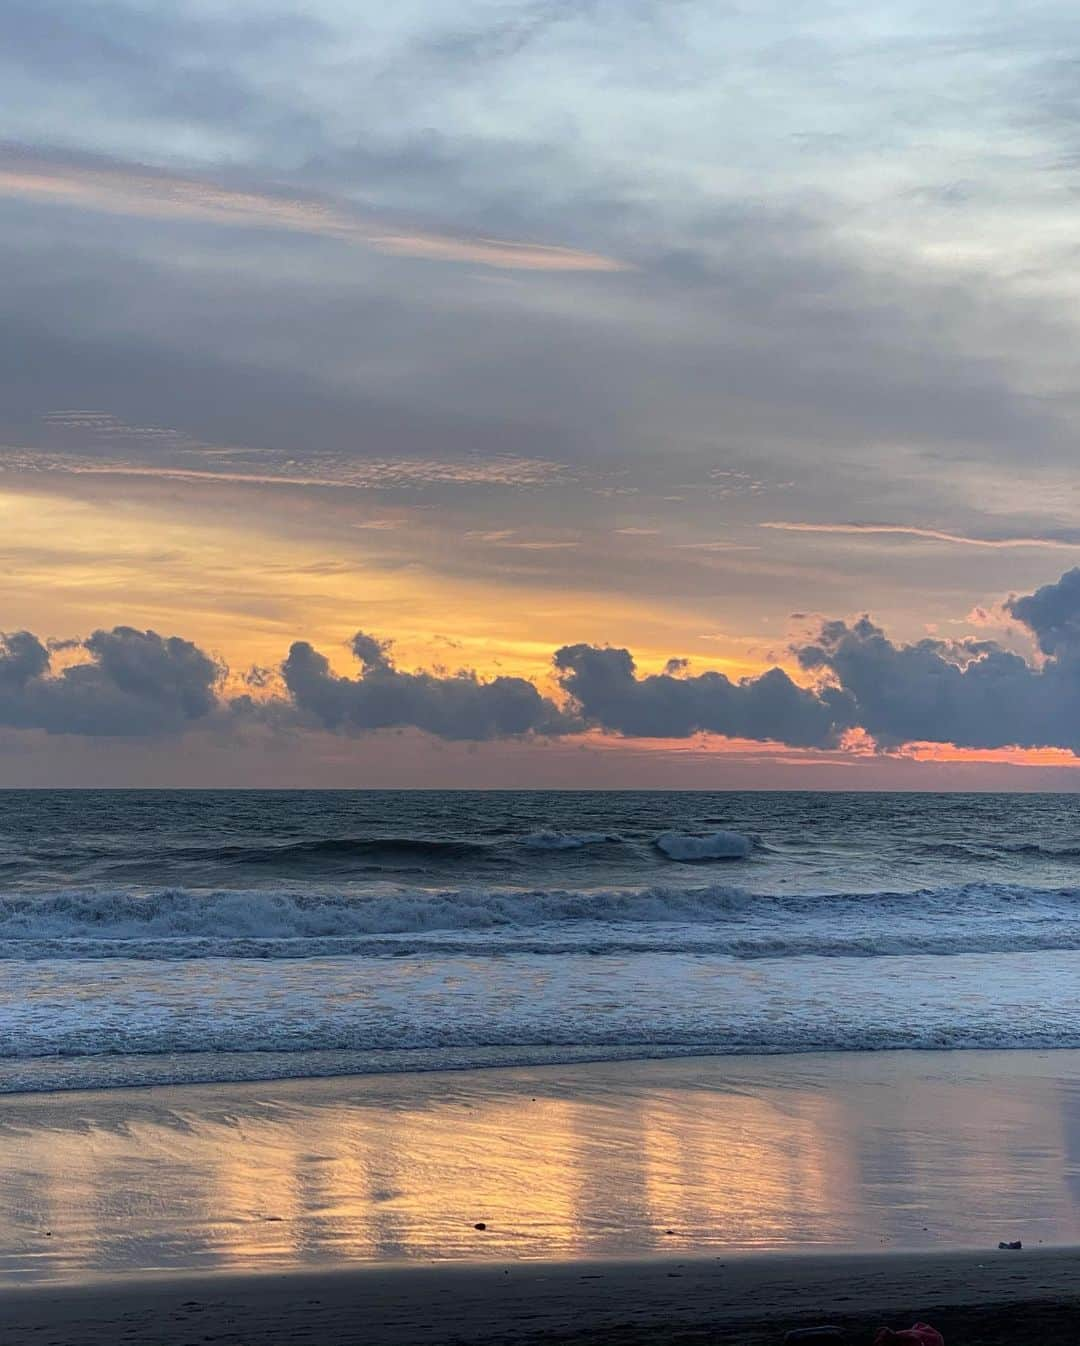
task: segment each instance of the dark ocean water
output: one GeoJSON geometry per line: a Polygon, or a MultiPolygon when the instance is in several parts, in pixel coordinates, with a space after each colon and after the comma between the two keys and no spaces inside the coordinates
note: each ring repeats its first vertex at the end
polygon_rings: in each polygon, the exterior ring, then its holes
{"type": "Polygon", "coordinates": [[[0,1089],[134,1083],[145,1080],[234,1079],[538,1060],[900,1047],[1080,1046],[1080,798],[1068,795],[892,795],[787,793],[139,792],[0,792],[0,1089]]]}

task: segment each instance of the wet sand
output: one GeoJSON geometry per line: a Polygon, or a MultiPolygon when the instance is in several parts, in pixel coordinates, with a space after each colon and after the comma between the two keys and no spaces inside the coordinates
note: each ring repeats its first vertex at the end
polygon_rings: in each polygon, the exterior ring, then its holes
{"type": "Polygon", "coordinates": [[[127,1274],[295,1272],[398,1262],[576,1260],[750,1252],[995,1249],[999,1240],[1022,1239],[1027,1247],[1080,1244],[1080,1052],[902,1053],[693,1060],[12,1096],[0,1100],[0,1284],[113,1278],[127,1274]]]}
{"type": "Polygon", "coordinates": [[[426,1346],[442,1343],[556,1342],[586,1346],[629,1346],[633,1343],[778,1343],[788,1329],[830,1321],[846,1328],[851,1342],[868,1342],[881,1322],[907,1326],[918,1317],[939,1326],[949,1346],[1072,1346],[1080,1335],[1080,1252],[1040,1251],[1005,1254],[886,1254],[867,1256],[758,1256],[749,1258],[621,1263],[518,1264],[508,1267],[391,1268],[239,1278],[231,1276],[135,1281],[62,1289],[9,1290],[0,1295],[4,1341],[12,1346],[122,1346],[153,1342],[161,1346],[316,1343],[326,1346],[426,1346]]]}
{"type": "Polygon", "coordinates": [[[1080,1052],[866,1054],[697,1060],[9,1096],[0,1101],[0,1340],[12,1343],[341,1343],[499,1342],[528,1338],[581,1343],[779,1341],[787,1329],[825,1320],[851,1326],[858,1342],[883,1320],[902,1326],[921,1316],[945,1329],[948,1344],[1080,1341],[1080,1253],[1064,1250],[1080,1245],[1080,1052]],[[999,1252],[997,1242],[1022,1238],[1022,1252],[999,1252]]]}

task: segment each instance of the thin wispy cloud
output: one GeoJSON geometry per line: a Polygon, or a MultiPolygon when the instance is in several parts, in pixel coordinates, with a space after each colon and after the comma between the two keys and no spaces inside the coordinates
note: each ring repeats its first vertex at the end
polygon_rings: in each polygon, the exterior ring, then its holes
{"type": "Polygon", "coordinates": [[[466,540],[479,542],[495,547],[529,551],[554,551],[578,548],[580,544],[578,540],[534,539],[520,537],[514,529],[502,529],[500,530],[470,530],[465,533],[466,540]]]}
{"type": "Polygon", "coordinates": [[[1080,550],[1080,541],[1048,537],[1019,537],[985,538],[907,525],[849,523],[843,524],[810,523],[790,521],[766,521],[759,524],[761,528],[797,533],[848,535],[897,535],[964,546],[998,549],[1043,548],[1054,550],[1080,550]]]}
{"type": "Polygon", "coordinates": [[[739,551],[756,550],[757,548],[749,544],[743,544],[726,541],[713,540],[705,541],[672,544],[677,550],[694,551],[709,553],[715,553],[739,551]]]}
{"type": "Polygon", "coordinates": [[[264,229],[329,238],[388,254],[433,261],[474,264],[504,270],[564,272],[615,272],[630,269],[629,264],[612,257],[563,246],[493,237],[471,237],[412,227],[394,227],[386,221],[365,218],[347,205],[263,189],[243,189],[195,177],[186,177],[142,166],[116,163],[86,164],[53,160],[10,147],[0,152],[0,195],[54,203],[112,214],[162,220],[197,221],[228,227],[264,229]]]}
{"type": "MultiPolygon", "coordinates": [[[[362,490],[442,484],[454,485],[533,486],[560,478],[559,464],[508,456],[455,461],[444,459],[345,459],[315,458],[304,464],[304,471],[215,468],[194,468],[82,457],[6,447],[0,457],[0,473],[18,473],[54,476],[145,478],[177,482],[301,488],[340,488],[362,490]]],[[[368,527],[387,528],[395,526],[381,521],[368,527]]]]}

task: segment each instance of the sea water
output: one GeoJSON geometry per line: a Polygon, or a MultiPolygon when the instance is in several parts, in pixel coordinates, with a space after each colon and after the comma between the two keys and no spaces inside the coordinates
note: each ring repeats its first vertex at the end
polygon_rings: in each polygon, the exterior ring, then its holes
{"type": "Polygon", "coordinates": [[[1080,798],[1071,795],[574,792],[32,791],[0,793],[0,1091],[295,1077],[478,1065],[832,1050],[1080,1046],[1080,798]]]}

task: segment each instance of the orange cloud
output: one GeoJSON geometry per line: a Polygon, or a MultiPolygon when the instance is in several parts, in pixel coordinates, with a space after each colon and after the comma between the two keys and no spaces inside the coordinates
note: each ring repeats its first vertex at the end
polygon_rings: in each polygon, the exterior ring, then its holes
{"type": "Polygon", "coordinates": [[[928,742],[914,742],[906,745],[892,755],[922,762],[942,762],[975,764],[984,763],[1003,764],[1027,767],[1080,767],[1080,759],[1067,749],[1051,747],[1039,748],[972,749],[928,742]]]}

